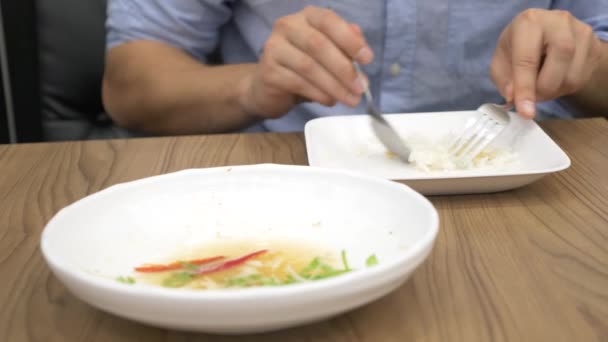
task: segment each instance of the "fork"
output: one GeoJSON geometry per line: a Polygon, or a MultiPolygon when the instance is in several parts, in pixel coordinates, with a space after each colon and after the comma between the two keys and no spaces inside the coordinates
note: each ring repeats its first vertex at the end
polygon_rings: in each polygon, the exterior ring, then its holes
{"type": "MultiPolygon", "coordinates": [[[[401,160],[406,163],[409,163],[409,158],[411,150],[406,143],[375,106],[371,92],[368,84],[364,82],[365,86],[364,93],[367,113],[372,117],[371,125],[374,132],[377,137],[387,149],[396,155],[401,160]]],[[[364,74],[357,62],[352,62],[359,76],[364,74]]]]}
{"type": "Polygon", "coordinates": [[[510,121],[510,117],[508,113],[514,106],[510,103],[502,105],[487,103],[481,105],[477,110],[478,115],[473,116],[468,119],[462,131],[449,145],[448,151],[453,155],[465,162],[470,162],[502,132],[506,128],[510,121]]]}

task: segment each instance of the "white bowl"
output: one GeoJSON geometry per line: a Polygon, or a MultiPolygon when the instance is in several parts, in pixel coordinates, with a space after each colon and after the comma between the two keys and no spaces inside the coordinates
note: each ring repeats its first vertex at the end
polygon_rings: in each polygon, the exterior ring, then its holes
{"type": "Polygon", "coordinates": [[[428,200],[406,186],[381,179],[348,172],[296,166],[259,165],[222,168],[187,170],[113,186],[64,208],[46,226],[40,243],[43,255],[54,273],[74,294],[89,304],[116,315],[153,325],[183,330],[223,333],[244,333],[274,330],[323,319],[360,306],[385,295],[401,285],[430,253],[438,231],[438,215],[428,200]],[[351,267],[361,270],[326,280],[280,287],[206,291],[170,289],[144,284],[125,285],[115,281],[116,277],[131,274],[134,266],[167,258],[178,250],[227,238],[256,239],[260,237],[306,241],[338,250],[346,250],[351,267]],[[365,258],[374,252],[380,261],[377,266],[365,268],[365,258]]]}

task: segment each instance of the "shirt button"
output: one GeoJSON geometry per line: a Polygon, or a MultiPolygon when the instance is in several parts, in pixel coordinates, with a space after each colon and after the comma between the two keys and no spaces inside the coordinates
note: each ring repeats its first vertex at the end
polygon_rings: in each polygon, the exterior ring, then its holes
{"type": "Polygon", "coordinates": [[[401,66],[397,63],[393,63],[390,67],[390,72],[392,76],[398,76],[400,74],[401,70],[401,66]]]}

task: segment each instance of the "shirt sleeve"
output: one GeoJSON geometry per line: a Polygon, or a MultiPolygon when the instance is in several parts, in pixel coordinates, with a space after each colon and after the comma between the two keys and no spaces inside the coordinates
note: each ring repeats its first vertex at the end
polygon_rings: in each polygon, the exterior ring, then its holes
{"type": "Polygon", "coordinates": [[[205,61],[207,55],[214,51],[218,43],[220,27],[230,19],[232,12],[230,7],[226,0],[108,0],[106,27],[107,31],[106,44],[107,49],[133,40],[153,40],[165,43],[185,51],[201,61],[205,61]]]}

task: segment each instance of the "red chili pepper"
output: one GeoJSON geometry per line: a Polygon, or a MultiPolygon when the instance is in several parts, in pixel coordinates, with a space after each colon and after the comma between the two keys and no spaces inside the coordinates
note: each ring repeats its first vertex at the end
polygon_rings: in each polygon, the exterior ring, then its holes
{"type": "Polygon", "coordinates": [[[203,265],[224,259],[224,256],[216,256],[212,257],[200,259],[196,259],[183,262],[175,262],[165,265],[146,265],[134,268],[136,272],[148,273],[168,271],[183,268],[184,263],[186,264],[199,265],[203,265]]]}
{"type": "Polygon", "coordinates": [[[262,250],[240,257],[236,259],[230,260],[220,264],[214,265],[210,265],[206,267],[203,267],[196,272],[196,275],[206,275],[208,274],[226,270],[233,268],[242,264],[249,260],[254,258],[267,252],[267,250],[262,250]]]}

